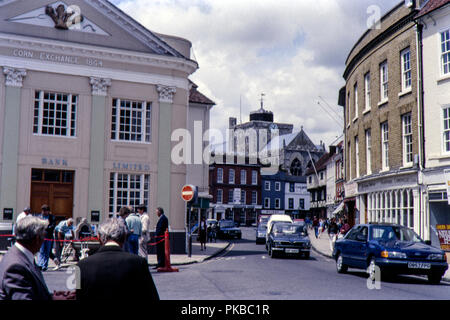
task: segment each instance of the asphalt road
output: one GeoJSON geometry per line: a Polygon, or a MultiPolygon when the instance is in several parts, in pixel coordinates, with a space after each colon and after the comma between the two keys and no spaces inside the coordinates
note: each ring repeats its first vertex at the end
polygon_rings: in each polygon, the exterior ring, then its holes
{"type": "MultiPolygon", "coordinates": [[[[327,300],[331,299],[360,300],[372,299],[379,300],[433,300],[450,299],[450,284],[443,282],[439,285],[430,285],[425,278],[410,276],[399,276],[391,280],[381,282],[379,289],[369,289],[367,285],[367,276],[364,271],[350,269],[348,274],[337,274],[335,267],[335,262],[312,251],[310,259],[282,258],[271,259],[266,253],[265,246],[255,244],[255,228],[242,228],[243,232],[242,240],[234,240],[229,249],[221,255],[202,263],[177,267],[181,270],[176,273],[157,273],[152,270],[152,274],[162,300],[327,300]]],[[[73,277],[65,271],[57,271],[44,274],[50,290],[67,290],[66,283],[73,283],[73,277]]]]}

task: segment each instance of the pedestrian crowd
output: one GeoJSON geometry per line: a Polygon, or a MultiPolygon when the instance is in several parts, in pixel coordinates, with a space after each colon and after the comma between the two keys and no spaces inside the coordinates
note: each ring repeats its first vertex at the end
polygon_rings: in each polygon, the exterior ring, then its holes
{"type": "MultiPolygon", "coordinates": [[[[159,300],[159,296],[150,272],[148,262],[148,244],[150,240],[150,218],[146,211],[146,205],[139,205],[135,212],[132,207],[122,207],[119,211],[118,216],[109,219],[98,227],[98,236],[101,246],[94,255],[89,256],[79,261],[77,265],[80,271],[79,278],[81,286],[75,291],[62,291],[50,293],[41,272],[48,270],[49,259],[54,260],[57,269],[61,266],[61,253],[64,240],[74,238],[74,223],[72,217],[57,224],[55,216],[51,214],[49,205],[42,205],[40,214],[33,215],[29,206],[18,216],[13,230],[16,240],[0,262],[0,300],[97,300],[116,299],[125,297],[149,300],[159,300]],[[55,253],[51,250],[55,242],[55,253]],[[124,293],[133,293],[133,295],[124,295],[124,293]],[[37,255],[37,263],[34,256],[37,255]]],[[[158,207],[155,212],[158,217],[155,234],[156,244],[157,264],[155,268],[165,268],[165,233],[168,229],[169,223],[163,208],[158,207]]]]}

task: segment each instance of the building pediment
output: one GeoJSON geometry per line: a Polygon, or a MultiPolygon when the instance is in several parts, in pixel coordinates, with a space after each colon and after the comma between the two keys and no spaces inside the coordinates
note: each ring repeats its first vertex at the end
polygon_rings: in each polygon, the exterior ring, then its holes
{"type": "Polygon", "coordinates": [[[54,1],[44,0],[22,1],[0,0],[0,32],[3,33],[42,38],[91,45],[142,52],[147,53],[189,59],[189,57],[185,57],[159,37],[109,2],[105,0],[76,0],[54,1]]]}

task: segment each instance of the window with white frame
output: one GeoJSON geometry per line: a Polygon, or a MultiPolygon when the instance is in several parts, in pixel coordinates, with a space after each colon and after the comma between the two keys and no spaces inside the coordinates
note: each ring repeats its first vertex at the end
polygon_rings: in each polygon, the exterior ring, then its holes
{"type": "Polygon", "coordinates": [[[358,88],[357,83],[355,83],[354,88],[354,108],[355,112],[354,117],[355,119],[358,118],[359,109],[358,108],[358,88]]]}
{"type": "Polygon", "coordinates": [[[252,191],[252,203],[250,204],[255,205],[257,204],[257,191],[252,191]]]}
{"type": "Polygon", "coordinates": [[[129,100],[113,99],[112,111],[111,138],[112,140],[134,142],[143,142],[147,143],[151,142],[151,103],[143,101],[133,101],[129,100]]]}
{"type": "Polygon", "coordinates": [[[247,183],[246,179],[247,181],[246,177],[247,179],[247,171],[245,170],[241,170],[240,174],[241,176],[241,184],[245,185],[247,183]]]}
{"type": "Polygon", "coordinates": [[[299,201],[299,208],[302,210],[306,209],[305,208],[305,200],[302,198],[300,198],[299,201]]]}
{"type": "Polygon", "coordinates": [[[275,182],[275,191],[281,191],[281,183],[279,182],[275,182]]]}
{"type": "Polygon", "coordinates": [[[349,179],[352,180],[352,154],[351,143],[349,140],[348,145],[348,156],[349,172],[349,179]]]}
{"type": "Polygon", "coordinates": [[[358,137],[355,137],[355,153],[356,171],[356,177],[358,177],[360,176],[359,167],[359,142],[358,137]]]}
{"type": "Polygon", "coordinates": [[[388,100],[388,67],[387,60],[380,65],[380,95],[381,99],[379,100],[383,101],[388,100]]]}
{"type": "Polygon", "coordinates": [[[246,204],[247,200],[246,202],[246,192],[245,190],[241,190],[241,204],[246,204]]]}
{"type": "Polygon", "coordinates": [[[223,168],[217,168],[217,183],[223,183],[223,168]]]}
{"type": "Polygon", "coordinates": [[[443,108],[443,151],[447,153],[450,152],[450,105],[443,108]]]}
{"type": "Polygon", "coordinates": [[[258,183],[258,172],[256,170],[252,170],[252,185],[257,185],[258,183]]]}
{"type": "Polygon", "coordinates": [[[264,198],[264,208],[270,208],[270,198],[264,198]]]}
{"type": "Polygon", "coordinates": [[[150,175],[146,174],[128,174],[112,172],[110,174],[109,201],[109,213],[112,214],[117,213],[121,207],[128,206],[135,207],[142,203],[148,206],[149,200],[149,185],[150,175]]]}
{"type": "Polygon", "coordinates": [[[402,116],[402,120],[403,154],[403,162],[405,166],[407,165],[411,165],[413,162],[413,139],[412,130],[411,117],[411,113],[409,113],[402,116]]]}
{"type": "Polygon", "coordinates": [[[350,112],[350,90],[347,94],[347,115],[346,113],[347,119],[347,125],[350,126],[351,119],[350,112]]]}
{"type": "Polygon", "coordinates": [[[365,85],[365,110],[370,110],[371,108],[371,97],[370,78],[370,72],[369,72],[365,75],[364,79],[365,85]]]}
{"type": "Polygon", "coordinates": [[[228,194],[228,203],[230,204],[234,202],[234,189],[229,189],[228,194]]]}
{"type": "Polygon", "coordinates": [[[223,202],[223,191],[222,189],[218,189],[217,192],[217,198],[216,200],[218,204],[222,204],[223,202]]]}
{"type": "Polygon", "coordinates": [[[289,198],[288,201],[288,208],[290,209],[294,209],[294,200],[293,198],[289,198]]]}
{"type": "Polygon", "coordinates": [[[389,168],[389,139],[388,122],[385,122],[381,124],[381,139],[382,159],[382,166],[383,170],[388,170],[389,168]]]}
{"type": "Polygon", "coordinates": [[[450,29],[445,31],[441,32],[441,57],[442,71],[443,75],[445,75],[450,74],[450,29]]]}
{"type": "Polygon", "coordinates": [[[280,198],[276,198],[275,201],[275,209],[280,209],[280,205],[281,203],[280,198]]]}
{"type": "Polygon", "coordinates": [[[371,129],[367,129],[365,132],[366,142],[366,172],[368,175],[372,173],[371,164],[371,129]]]}
{"type": "Polygon", "coordinates": [[[76,137],[76,123],[77,113],[78,95],[40,91],[35,92],[34,114],[33,133],[40,135],[47,135],[65,137],[76,137]]]}
{"type": "Polygon", "coordinates": [[[235,182],[235,170],[233,169],[229,169],[229,184],[234,184],[235,182]]]}
{"type": "Polygon", "coordinates": [[[411,70],[410,53],[410,49],[408,48],[401,52],[401,62],[402,82],[402,91],[407,91],[411,89],[412,80],[411,79],[411,70]]]}
{"type": "Polygon", "coordinates": [[[265,181],[265,189],[266,191],[270,191],[270,181],[265,181]]]}

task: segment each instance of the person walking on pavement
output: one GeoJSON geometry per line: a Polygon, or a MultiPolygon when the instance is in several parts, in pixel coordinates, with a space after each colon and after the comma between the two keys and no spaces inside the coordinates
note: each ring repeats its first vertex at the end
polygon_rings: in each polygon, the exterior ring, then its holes
{"type": "Polygon", "coordinates": [[[313,226],[315,234],[315,237],[318,238],[319,224],[319,219],[318,221],[317,216],[315,216],[313,220],[312,226],[313,226]]]}
{"type": "Polygon", "coordinates": [[[339,231],[338,226],[336,223],[336,222],[335,218],[332,218],[328,228],[328,233],[330,241],[330,247],[332,252],[334,250],[334,246],[338,232],[339,231]]]}
{"type": "Polygon", "coordinates": [[[207,229],[207,225],[204,217],[202,217],[200,222],[199,225],[199,239],[201,246],[201,251],[206,250],[206,243],[207,229]]]}
{"type": "Polygon", "coordinates": [[[141,237],[139,239],[139,255],[147,260],[148,258],[148,243],[150,240],[150,218],[146,212],[146,207],[143,203],[137,207],[137,210],[141,221],[142,229],[141,237]]]}
{"type": "Polygon", "coordinates": [[[165,237],[165,232],[168,228],[168,219],[165,215],[164,213],[164,209],[160,207],[156,208],[156,213],[159,218],[159,219],[156,226],[156,239],[157,243],[156,247],[157,255],[157,266],[153,268],[156,269],[160,267],[162,268],[165,267],[165,242],[164,235],[165,237]]]}
{"type": "Polygon", "coordinates": [[[142,231],[142,224],[140,219],[136,213],[132,212],[127,216],[125,220],[127,226],[130,233],[127,240],[128,244],[128,248],[129,252],[138,255],[139,251],[139,239],[141,235],[142,231]]]}
{"type": "Polygon", "coordinates": [[[60,267],[61,261],[61,257],[62,249],[64,245],[64,241],[67,233],[71,232],[72,239],[74,239],[73,223],[73,219],[69,217],[69,219],[61,221],[55,228],[54,235],[55,233],[55,251],[56,255],[54,260],[56,265],[57,266],[53,269],[57,271],[60,267]]]}
{"type": "Polygon", "coordinates": [[[42,212],[38,217],[43,220],[48,221],[48,225],[46,229],[45,239],[40,249],[38,259],[38,267],[43,271],[47,271],[48,267],[49,258],[54,258],[54,255],[52,253],[52,249],[54,237],[54,230],[56,226],[56,220],[53,214],[50,213],[50,207],[45,204],[41,207],[42,212]]]}

